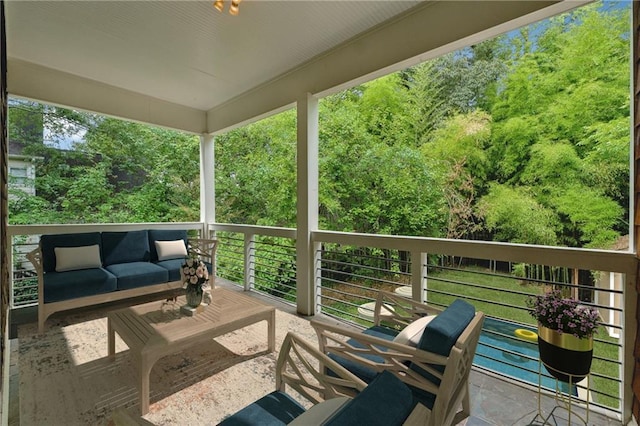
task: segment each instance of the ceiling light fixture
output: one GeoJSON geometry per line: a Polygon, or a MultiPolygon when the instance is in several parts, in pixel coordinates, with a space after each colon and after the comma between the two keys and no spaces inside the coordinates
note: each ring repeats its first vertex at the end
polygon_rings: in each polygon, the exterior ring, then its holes
{"type": "MultiPolygon", "coordinates": [[[[232,15],[238,15],[239,11],[239,4],[242,0],[231,0],[231,4],[229,8],[229,13],[232,15]]],[[[224,6],[224,1],[226,0],[215,0],[213,5],[215,9],[216,9],[220,12],[223,12],[224,6]]]]}

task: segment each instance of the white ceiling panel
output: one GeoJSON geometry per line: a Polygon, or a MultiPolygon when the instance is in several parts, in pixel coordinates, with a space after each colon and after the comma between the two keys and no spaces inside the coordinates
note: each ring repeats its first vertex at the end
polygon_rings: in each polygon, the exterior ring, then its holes
{"type": "Polygon", "coordinates": [[[295,1],[245,0],[240,5],[240,15],[234,16],[214,10],[212,1],[10,1],[6,2],[7,43],[8,57],[32,63],[188,107],[206,111],[299,66],[320,54],[416,6],[420,1],[295,1]]]}

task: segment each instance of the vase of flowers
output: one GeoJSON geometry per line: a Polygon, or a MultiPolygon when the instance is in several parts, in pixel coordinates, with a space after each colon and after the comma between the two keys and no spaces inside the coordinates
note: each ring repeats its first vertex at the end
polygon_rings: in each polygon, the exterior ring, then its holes
{"type": "Polygon", "coordinates": [[[204,262],[198,259],[189,258],[182,266],[183,287],[186,291],[187,306],[195,308],[202,304],[205,287],[208,287],[209,275],[208,270],[204,262]]]}
{"type": "Polygon", "coordinates": [[[542,295],[528,297],[527,306],[531,308],[530,313],[538,322],[538,343],[540,354],[540,358],[548,372],[554,377],[564,382],[573,383],[581,380],[589,374],[593,353],[593,334],[597,332],[599,324],[599,312],[595,308],[585,306],[573,298],[563,298],[560,290],[553,290],[542,295]]]}

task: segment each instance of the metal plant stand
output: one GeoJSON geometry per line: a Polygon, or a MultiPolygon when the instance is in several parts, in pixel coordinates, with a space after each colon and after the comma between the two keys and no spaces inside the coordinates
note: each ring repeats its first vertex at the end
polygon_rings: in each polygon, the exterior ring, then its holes
{"type": "Polygon", "coordinates": [[[582,400],[577,396],[572,395],[572,389],[575,384],[574,375],[564,372],[558,372],[565,374],[569,377],[569,393],[563,392],[560,388],[558,379],[555,379],[555,392],[553,396],[556,404],[546,417],[542,410],[542,405],[541,401],[542,397],[542,365],[548,368],[552,368],[545,364],[540,359],[539,363],[538,382],[538,412],[530,424],[532,426],[552,425],[556,426],[567,421],[568,425],[572,425],[573,420],[584,425],[588,425],[590,408],[589,407],[590,392],[591,374],[586,375],[586,399],[582,400]],[[563,411],[567,413],[567,417],[561,417],[557,416],[557,410],[563,411]],[[558,418],[562,418],[562,422],[558,424],[558,418]],[[575,408],[582,408],[578,413],[575,408]],[[584,407],[584,413],[581,412],[584,407]]]}

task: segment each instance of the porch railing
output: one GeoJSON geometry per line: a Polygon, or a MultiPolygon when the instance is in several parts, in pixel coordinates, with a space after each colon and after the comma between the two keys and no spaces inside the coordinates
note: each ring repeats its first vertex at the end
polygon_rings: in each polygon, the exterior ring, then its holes
{"type": "MultiPolygon", "coordinates": [[[[525,344],[512,333],[513,327],[536,329],[527,312],[525,304],[526,297],[551,287],[560,288],[600,310],[604,327],[596,338],[591,404],[613,416],[619,417],[625,392],[624,377],[630,377],[632,366],[629,346],[625,344],[625,318],[633,319],[636,310],[633,301],[625,299],[625,287],[632,288],[635,277],[636,260],[633,253],[534,246],[488,242],[316,231],[311,234],[317,248],[315,269],[316,311],[362,326],[372,324],[366,304],[373,302],[376,290],[385,289],[444,307],[456,298],[463,298],[487,314],[489,321],[485,324],[482,343],[475,361],[476,367],[531,385],[531,380],[519,378],[529,374],[537,374],[527,361],[537,362],[537,356],[519,350],[518,346],[528,345],[537,348],[534,342],[525,344]]],[[[226,278],[245,287],[295,304],[296,293],[296,229],[225,224],[173,223],[172,224],[64,225],[9,226],[9,238],[14,256],[12,306],[22,306],[37,299],[36,288],[20,284],[30,280],[28,265],[23,265],[22,255],[40,234],[154,228],[191,230],[199,234],[205,228],[220,241],[217,253],[217,276],[226,278]],[[18,294],[31,291],[36,297],[31,301],[18,294]]]]}
{"type": "Polygon", "coordinates": [[[296,257],[295,246],[296,230],[291,228],[261,227],[247,225],[213,224],[209,227],[211,233],[210,237],[218,239],[220,243],[216,261],[218,276],[243,285],[246,290],[254,290],[267,295],[279,298],[289,303],[295,304],[297,292],[296,281],[296,257]]]}
{"type": "MultiPolygon", "coordinates": [[[[600,311],[603,325],[595,339],[589,399],[591,407],[620,419],[624,394],[624,376],[629,373],[624,361],[629,355],[624,343],[624,319],[630,315],[625,308],[625,287],[629,278],[635,276],[635,258],[631,253],[607,251],[532,246],[475,241],[464,241],[392,236],[381,236],[320,231],[313,233],[313,240],[318,243],[316,285],[317,311],[362,326],[372,325],[371,306],[378,290],[391,291],[444,308],[457,298],[467,300],[487,315],[474,364],[478,368],[533,387],[538,386],[539,358],[536,341],[527,341],[516,335],[515,330],[522,329],[536,331],[537,325],[528,312],[526,301],[528,297],[555,288],[581,300],[583,304],[595,307],[600,311]]],[[[574,389],[565,389],[586,400],[587,384],[580,384],[574,389]]],[[[555,390],[555,381],[543,371],[542,387],[555,390]]]]}

